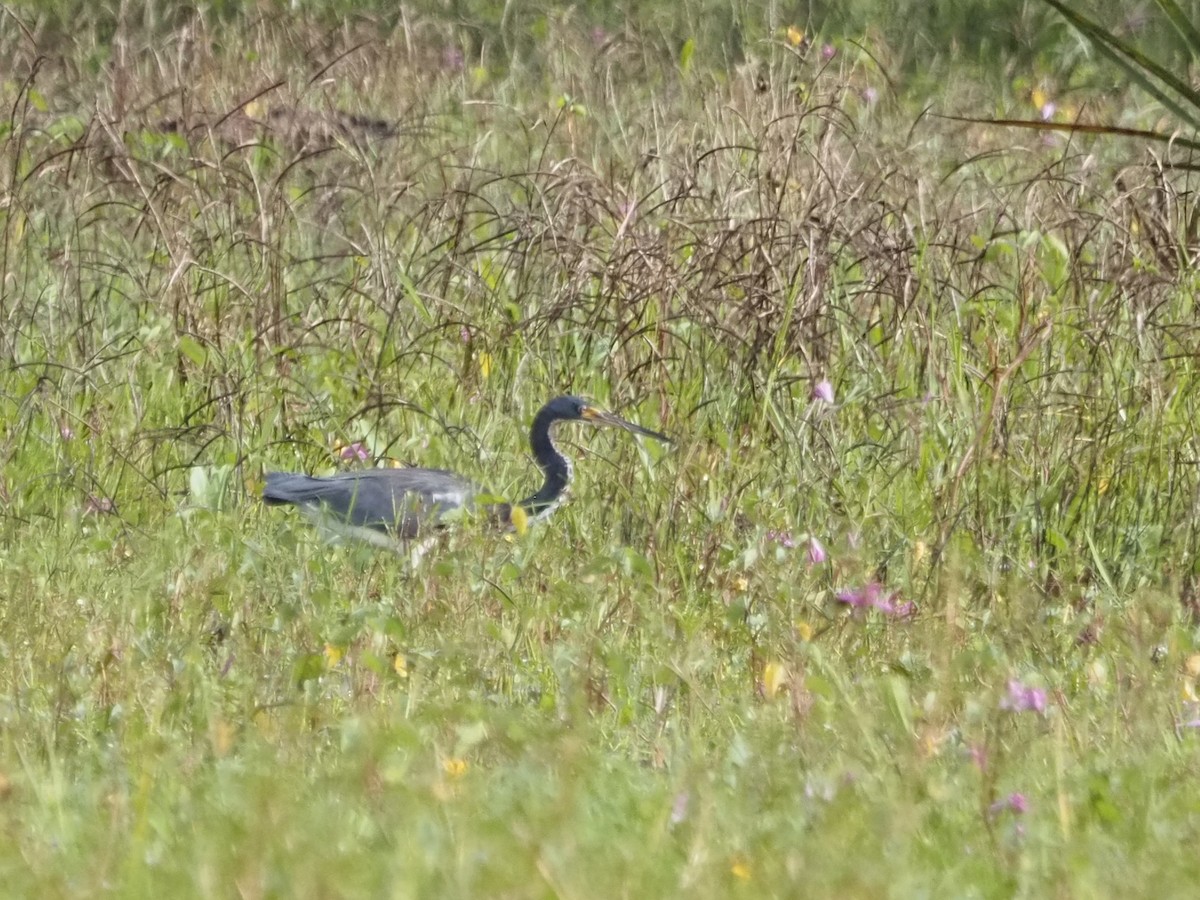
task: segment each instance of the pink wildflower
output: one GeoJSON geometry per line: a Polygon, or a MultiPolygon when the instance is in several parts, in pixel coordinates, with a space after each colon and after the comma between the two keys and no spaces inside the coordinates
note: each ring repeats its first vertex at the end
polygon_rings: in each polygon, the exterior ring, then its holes
{"type": "Polygon", "coordinates": [[[365,461],[370,458],[370,454],[366,447],[360,442],[355,442],[341,448],[340,453],[340,458],[345,461],[356,460],[361,461],[365,461]]]}
{"type": "Polygon", "coordinates": [[[1043,689],[1026,685],[1017,679],[1012,679],[1008,681],[1006,698],[1001,699],[1000,709],[1016,712],[1032,711],[1041,714],[1045,713],[1047,701],[1046,694],[1043,689]]]}
{"type": "Polygon", "coordinates": [[[873,608],[887,615],[906,618],[916,613],[914,602],[898,602],[899,590],[885,596],[881,585],[872,582],[861,588],[842,590],[836,596],[837,601],[857,609],[873,608]]]}
{"type": "Polygon", "coordinates": [[[988,811],[990,816],[994,817],[1004,812],[1011,812],[1017,815],[1021,815],[1027,812],[1029,807],[1028,800],[1024,794],[1017,792],[1005,798],[991,804],[988,811]]]}

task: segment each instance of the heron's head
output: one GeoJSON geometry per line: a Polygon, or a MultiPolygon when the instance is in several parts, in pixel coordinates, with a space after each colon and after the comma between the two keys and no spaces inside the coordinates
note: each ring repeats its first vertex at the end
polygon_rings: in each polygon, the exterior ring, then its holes
{"type": "Polygon", "coordinates": [[[552,420],[581,421],[598,426],[615,427],[666,443],[673,443],[666,435],[639,426],[601,408],[580,397],[574,396],[560,396],[547,403],[546,410],[552,420]]]}

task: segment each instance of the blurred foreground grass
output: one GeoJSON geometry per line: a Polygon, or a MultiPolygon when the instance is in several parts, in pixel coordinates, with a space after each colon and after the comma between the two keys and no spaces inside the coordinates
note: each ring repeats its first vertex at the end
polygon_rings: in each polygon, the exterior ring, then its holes
{"type": "MultiPolygon", "coordinates": [[[[1195,202],[1186,181],[1113,146],[980,131],[923,117],[922,79],[894,85],[856,45],[761,32],[740,66],[705,65],[703,45],[666,57],[631,27],[599,35],[548,16],[536,66],[476,67],[435,20],[322,32],[298,16],[267,15],[240,23],[119,34],[111,46],[85,32],[39,58],[35,33],[4,25],[12,70],[3,83],[0,334],[0,881],[10,895],[423,896],[1191,896],[1198,874],[1196,532],[1195,202]],[[525,426],[544,398],[570,389],[681,439],[671,454],[612,435],[562,432],[578,466],[573,502],[524,537],[455,529],[419,567],[358,547],[326,547],[296,516],[256,504],[263,468],[335,469],[339,447],[359,441],[375,458],[453,468],[513,497],[535,478],[523,455],[525,426]]],[[[966,77],[940,84],[939,112],[1029,101],[1018,89],[997,99],[966,77]]],[[[1105,97],[1101,110],[1125,114],[1129,97],[1105,97]]]]}

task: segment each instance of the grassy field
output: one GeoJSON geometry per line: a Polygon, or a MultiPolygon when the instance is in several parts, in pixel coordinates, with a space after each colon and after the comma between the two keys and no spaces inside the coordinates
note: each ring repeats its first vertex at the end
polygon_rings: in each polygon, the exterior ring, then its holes
{"type": "Polygon", "coordinates": [[[1143,145],[971,125],[942,116],[987,115],[1163,126],[1164,112],[1079,56],[943,48],[932,57],[880,31],[816,33],[778,13],[724,23],[737,4],[713,10],[710,31],[679,35],[667,11],[586,19],[567,8],[482,29],[457,12],[329,18],[269,6],[160,21],[128,4],[125,19],[54,22],[25,9],[0,18],[0,429],[0,883],[6,896],[423,897],[1192,897],[1200,880],[1200,582],[1196,175],[1164,169],[1143,145]],[[577,462],[571,502],[526,535],[456,526],[418,566],[366,547],[325,545],[297,514],[258,502],[264,469],[320,471],[390,462],[452,468],[511,498],[537,486],[524,435],[536,408],[557,393],[576,392],[678,440],[674,448],[564,425],[559,442],[577,462]]]}

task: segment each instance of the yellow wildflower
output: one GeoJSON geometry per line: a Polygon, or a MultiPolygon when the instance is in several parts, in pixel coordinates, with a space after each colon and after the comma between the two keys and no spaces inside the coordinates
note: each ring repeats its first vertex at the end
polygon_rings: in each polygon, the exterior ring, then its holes
{"type": "Polygon", "coordinates": [[[331,669],[336,667],[344,657],[346,648],[327,642],[324,648],[324,656],[327,667],[331,669]]]}
{"type": "Polygon", "coordinates": [[[788,669],[781,662],[771,661],[765,665],[763,673],[763,684],[765,696],[771,698],[775,696],[782,690],[786,688],[789,677],[788,669]]]}

